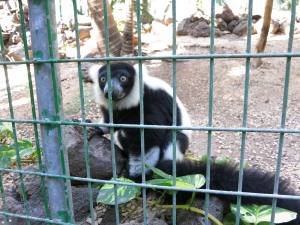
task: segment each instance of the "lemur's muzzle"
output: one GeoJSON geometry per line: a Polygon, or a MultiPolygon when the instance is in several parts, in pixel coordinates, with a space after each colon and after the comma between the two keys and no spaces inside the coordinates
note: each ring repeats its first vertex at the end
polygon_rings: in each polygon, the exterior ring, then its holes
{"type": "MultiPolygon", "coordinates": [[[[112,100],[115,101],[121,100],[121,99],[125,97],[125,93],[122,87],[121,87],[119,82],[114,80],[113,78],[111,87],[112,89],[112,100]]],[[[107,82],[104,88],[104,94],[105,98],[109,99],[108,90],[108,84],[107,82]]]]}

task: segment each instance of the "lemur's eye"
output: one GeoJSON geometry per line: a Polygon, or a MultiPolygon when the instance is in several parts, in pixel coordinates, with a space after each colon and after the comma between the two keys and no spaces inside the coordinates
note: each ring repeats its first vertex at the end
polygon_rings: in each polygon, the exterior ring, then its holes
{"type": "Polygon", "coordinates": [[[106,81],[106,77],[101,77],[100,80],[101,83],[105,83],[106,81]]]}
{"type": "Polygon", "coordinates": [[[127,82],[127,78],[128,79],[126,76],[121,76],[120,79],[121,82],[127,82]]]}

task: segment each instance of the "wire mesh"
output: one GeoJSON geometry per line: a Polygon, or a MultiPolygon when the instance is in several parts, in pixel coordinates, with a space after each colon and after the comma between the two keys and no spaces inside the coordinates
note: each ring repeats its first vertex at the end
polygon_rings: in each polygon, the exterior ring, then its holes
{"type": "MultiPolygon", "coordinates": [[[[74,224],[73,207],[70,185],[70,180],[86,182],[88,186],[88,194],[91,223],[95,224],[96,219],[93,207],[93,201],[92,184],[114,184],[116,224],[120,224],[120,216],[117,193],[117,187],[121,185],[141,187],[142,191],[144,224],[147,224],[147,189],[152,188],[173,191],[172,223],[176,225],[176,192],[181,191],[200,193],[205,193],[205,223],[208,224],[209,195],[222,195],[237,196],[237,204],[236,225],[240,224],[240,209],[242,197],[246,196],[272,198],[273,200],[272,225],[274,222],[277,199],[289,199],[300,200],[300,196],[278,194],[278,189],[284,138],[285,134],[289,133],[300,134],[300,129],[287,129],[285,125],[287,110],[290,71],[292,58],[300,57],[300,53],[292,51],[293,37],[295,25],[296,7],[296,0],[292,0],[290,32],[287,52],[267,53],[251,53],[252,15],[253,0],[248,0],[248,16],[247,20],[248,26],[246,53],[232,54],[217,54],[214,47],[215,29],[214,23],[215,11],[215,0],[211,1],[210,46],[210,54],[177,55],[176,28],[176,23],[173,23],[172,54],[161,56],[142,56],[140,1],[136,1],[138,44],[138,56],[124,56],[120,57],[110,56],[107,1],[103,0],[105,36],[105,57],[93,58],[81,58],[78,22],[78,8],[76,0],[72,0],[75,25],[77,59],[58,59],[53,46],[55,30],[51,25],[50,17],[53,12],[47,0],[44,9],[47,20],[47,39],[42,41],[48,42],[50,57],[46,59],[38,57],[30,59],[27,42],[22,1],[18,0],[21,21],[22,35],[25,53],[25,60],[20,62],[11,62],[6,60],[6,55],[1,28],[0,39],[2,58],[0,63],[3,67],[5,76],[10,114],[10,118],[0,118],[0,122],[8,122],[12,124],[15,144],[16,143],[17,169],[10,169],[0,168],[1,173],[8,172],[18,174],[20,178],[24,214],[11,213],[7,209],[5,193],[3,186],[3,175],[0,176],[0,190],[3,208],[0,212],[4,217],[6,224],[9,217],[24,218],[29,225],[33,221],[38,221],[50,224],[74,224]],[[143,87],[142,82],[143,78],[142,67],[143,62],[149,60],[161,60],[165,59],[172,59],[172,76],[173,96],[176,96],[176,87],[177,83],[176,74],[176,59],[210,59],[208,122],[207,126],[194,126],[186,127],[177,125],[176,97],[173,98],[173,121],[171,126],[145,125],[144,119],[143,87]],[[145,156],[144,135],[145,129],[164,129],[172,131],[173,156],[176,160],[176,131],[181,130],[194,130],[208,133],[206,185],[203,189],[182,188],[176,187],[176,161],[173,160],[173,186],[159,186],[146,183],[145,168],[145,156]],[[254,58],[272,58],[275,57],[286,57],[286,67],[281,124],[280,128],[255,128],[247,127],[248,95],[249,90],[250,60],[254,58]],[[36,113],[33,86],[30,69],[30,65],[38,66],[46,64],[51,65],[52,87],[54,91],[54,103],[56,114],[61,110],[61,97],[60,88],[57,84],[57,72],[55,68],[55,63],[70,63],[76,61],[79,79],[80,106],[82,121],[78,122],[65,121],[62,117],[52,119],[46,118],[38,119],[36,113]],[[241,58],[246,60],[245,72],[244,91],[243,119],[241,127],[213,127],[214,69],[214,59],[231,59],[241,58]],[[274,194],[269,194],[243,192],[242,188],[243,180],[243,171],[246,137],[248,132],[263,133],[274,133],[279,134],[279,144],[274,189],[274,194]],[[110,63],[116,61],[128,61],[135,60],[139,63],[140,99],[140,124],[114,124],[113,117],[111,78],[110,63]],[[210,189],[210,162],[212,147],[212,133],[218,131],[242,133],[240,153],[240,168],[238,190],[234,191],[214,190],[210,189]],[[109,124],[86,123],[85,102],[83,85],[82,62],[105,62],[107,66],[109,90],[109,124]],[[139,128],[141,136],[142,183],[137,183],[122,182],[117,179],[115,147],[113,143],[115,128],[139,128]],[[110,131],[111,140],[113,176],[112,180],[91,179],[90,166],[88,154],[87,128],[94,126],[107,127],[110,131]],[[27,68],[32,112],[32,119],[15,119],[8,76],[7,66],[25,64],[27,68]],[[80,177],[70,176],[68,170],[68,163],[63,148],[62,131],[61,126],[78,125],[83,127],[86,172],[86,177],[80,177]],[[59,155],[62,174],[47,173],[43,170],[39,140],[38,125],[58,127],[58,137],[56,141],[60,147],[59,155]],[[37,150],[39,172],[23,171],[19,153],[16,124],[32,124],[34,128],[35,139],[37,150]],[[23,181],[23,174],[42,177],[42,191],[43,201],[46,218],[30,217],[27,206],[27,198],[23,181]],[[50,212],[45,180],[50,178],[64,181],[65,189],[64,199],[67,204],[67,218],[60,221],[54,221],[50,212]]],[[[172,13],[173,21],[176,21],[176,0],[172,0],[172,13]]]]}

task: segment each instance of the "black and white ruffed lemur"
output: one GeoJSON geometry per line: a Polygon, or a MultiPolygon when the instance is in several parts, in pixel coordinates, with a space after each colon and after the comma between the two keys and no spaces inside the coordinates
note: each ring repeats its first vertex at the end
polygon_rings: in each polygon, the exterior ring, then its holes
{"type": "MultiPolygon", "coordinates": [[[[116,124],[140,124],[140,94],[139,69],[138,65],[133,66],[127,63],[118,63],[110,64],[111,72],[112,102],[113,106],[113,122],[116,124]]],[[[172,125],[173,106],[172,89],[167,83],[160,79],[149,75],[145,67],[143,67],[143,76],[144,94],[143,98],[144,104],[144,124],[149,125],[172,125]]],[[[173,155],[172,132],[170,129],[144,129],[145,162],[166,172],[172,175],[172,163],[173,155]]],[[[116,145],[125,152],[128,157],[128,177],[135,179],[140,178],[142,170],[140,132],[139,128],[115,128],[114,139],[116,145]]],[[[188,147],[191,136],[191,130],[178,130],[176,134],[176,154],[177,176],[196,174],[206,174],[206,164],[202,162],[197,162],[184,159],[184,155],[188,147]]],[[[216,190],[237,191],[238,184],[239,172],[235,165],[211,163],[211,172],[210,189],[216,190]]],[[[89,75],[92,80],[95,94],[96,102],[100,104],[102,115],[102,119],[101,123],[109,123],[108,104],[108,89],[107,66],[96,65],[90,68],[89,75]]],[[[274,175],[257,169],[245,168],[242,188],[243,192],[268,193],[273,193],[274,175]]],[[[300,200],[277,199],[277,206],[294,211],[298,213],[297,219],[285,224],[292,225],[300,225],[300,200]]],[[[176,96],[177,110],[177,125],[186,127],[191,125],[190,119],[188,114],[180,99],[176,96]]],[[[242,204],[272,204],[272,198],[244,197],[242,199],[242,204]]],[[[287,182],[280,180],[279,187],[279,194],[286,195],[296,195],[287,182]]],[[[219,195],[220,198],[235,203],[237,197],[226,195],[219,195]]],[[[99,132],[103,134],[108,133],[109,128],[99,128],[99,132]]],[[[146,169],[146,173],[149,175],[150,171],[146,169]]]]}

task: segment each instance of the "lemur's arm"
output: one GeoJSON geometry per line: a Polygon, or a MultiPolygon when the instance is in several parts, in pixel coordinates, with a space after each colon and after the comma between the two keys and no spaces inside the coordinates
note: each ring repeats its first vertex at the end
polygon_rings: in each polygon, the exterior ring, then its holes
{"type": "MultiPolygon", "coordinates": [[[[107,123],[109,123],[109,119],[108,110],[103,107],[101,107],[102,116],[100,120],[99,121],[100,124],[107,123]]],[[[96,127],[95,128],[96,132],[101,135],[108,134],[109,132],[109,128],[107,127],[102,127],[98,126],[96,127]]]]}

